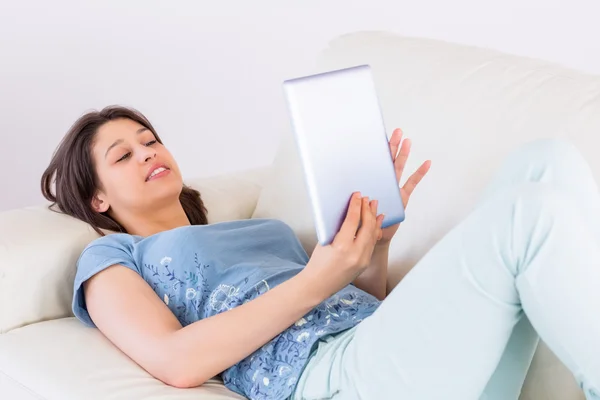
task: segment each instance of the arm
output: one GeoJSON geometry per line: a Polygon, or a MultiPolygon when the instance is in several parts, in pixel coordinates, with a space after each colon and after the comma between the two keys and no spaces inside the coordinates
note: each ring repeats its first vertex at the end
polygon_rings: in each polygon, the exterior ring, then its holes
{"type": "Polygon", "coordinates": [[[301,273],[250,302],[210,318],[198,321],[183,328],[169,309],[141,277],[126,267],[115,265],[97,274],[84,284],[85,298],[88,310],[94,322],[107,338],[149,373],[169,385],[183,388],[198,386],[250,354],[291,325],[326,298],[323,294],[312,291],[309,275],[301,273]]]}
{"type": "Polygon", "coordinates": [[[355,195],[351,202],[346,219],[331,245],[315,247],[310,260],[301,272],[253,300],[223,313],[198,321],[183,328],[177,319],[146,282],[135,272],[121,265],[114,265],[95,275],[84,283],[84,293],[88,311],[94,322],[108,339],[153,376],[170,385],[184,388],[198,386],[250,354],[287,328],[331,295],[347,285],[367,267],[377,239],[381,234],[382,215],[376,216],[376,211],[370,211],[366,201],[355,195]],[[358,230],[359,221],[363,223],[358,230]]]}
{"type": "Polygon", "coordinates": [[[387,275],[388,269],[389,243],[384,243],[378,242],[374,249],[369,266],[366,270],[353,281],[353,284],[360,289],[376,297],[380,300],[386,299],[387,291],[387,275]]]}

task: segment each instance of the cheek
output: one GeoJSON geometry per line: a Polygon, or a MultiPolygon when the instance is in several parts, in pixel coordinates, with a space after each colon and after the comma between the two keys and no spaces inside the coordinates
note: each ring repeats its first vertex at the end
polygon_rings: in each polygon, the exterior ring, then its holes
{"type": "Polygon", "coordinates": [[[171,167],[171,169],[175,171],[179,174],[180,174],[180,170],[178,165],[175,159],[172,155],[166,148],[162,147],[162,151],[160,152],[163,153],[158,155],[164,160],[168,161],[168,163],[171,167]]]}
{"type": "Polygon", "coordinates": [[[140,186],[143,182],[140,183],[140,178],[138,173],[127,168],[112,168],[100,175],[101,181],[107,195],[112,203],[119,203],[130,199],[134,199],[139,196],[140,186]]]}

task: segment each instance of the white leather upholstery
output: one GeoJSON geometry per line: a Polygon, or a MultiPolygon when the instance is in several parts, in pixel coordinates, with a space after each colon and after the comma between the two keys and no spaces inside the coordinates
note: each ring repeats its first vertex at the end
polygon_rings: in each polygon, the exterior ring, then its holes
{"type": "Polygon", "coordinates": [[[176,399],[211,400],[244,399],[225,388],[220,381],[214,380],[198,388],[180,389],[168,386],[155,379],[114,346],[96,329],[86,327],[74,318],[65,318],[38,323],[14,330],[0,337],[0,398],[8,400],[26,399],[69,400],[106,400],[176,399]]]}
{"type": "Polygon", "coordinates": [[[90,242],[98,236],[92,229],[82,222],[39,206],[9,211],[0,214],[0,333],[6,332],[14,328],[39,321],[64,317],[71,315],[70,307],[73,291],[72,287],[75,271],[75,262],[86,244],[90,242]]]}
{"type": "MultiPolygon", "coordinates": [[[[492,173],[505,155],[519,144],[540,137],[567,137],[575,143],[590,163],[600,182],[600,159],[596,155],[600,147],[600,77],[584,74],[541,61],[508,55],[494,51],[425,39],[409,38],[381,32],[363,32],[345,35],[331,42],[321,54],[313,73],[368,63],[372,68],[388,132],[399,126],[413,141],[412,153],[407,166],[405,178],[426,159],[432,159],[432,170],[413,195],[407,210],[407,217],[392,245],[390,255],[391,287],[395,285],[429,248],[469,212],[492,173]]],[[[263,189],[253,217],[268,217],[282,219],[295,230],[307,252],[311,253],[316,243],[315,229],[295,143],[291,131],[282,133],[280,148],[273,165],[274,178],[263,189]]],[[[573,400],[583,397],[571,376],[542,343],[536,356],[522,395],[522,400],[573,400]]]]}

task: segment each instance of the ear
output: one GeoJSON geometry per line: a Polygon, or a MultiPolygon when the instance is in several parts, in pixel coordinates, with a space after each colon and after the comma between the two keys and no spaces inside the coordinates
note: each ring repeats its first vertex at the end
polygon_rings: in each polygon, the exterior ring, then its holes
{"type": "Polygon", "coordinates": [[[102,193],[98,193],[93,197],[92,202],[92,207],[96,212],[101,213],[108,211],[108,210],[110,206],[107,200],[105,197],[102,193]]]}

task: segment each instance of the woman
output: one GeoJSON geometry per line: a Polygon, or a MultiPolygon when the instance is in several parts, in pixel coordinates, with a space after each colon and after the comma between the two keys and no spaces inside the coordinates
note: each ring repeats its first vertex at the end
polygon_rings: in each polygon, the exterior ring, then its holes
{"type": "MultiPolygon", "coordinates": [[[[600,386],[600,320],[592,311],[600,302],[600,196],[587,164],[571,144],[557,140],[537,141],[520,148],[509,157],[485,193],[478,207],[429,251],[389,296],[385,291],[388,249],[398,225],[382,229],[376,201],[353,194],[343,226],[330,246],[317,246],[309,259],[290,227],[274,219],[240,220],[207,225],[206,210],[197,191],[184,186],[178,166],[147,119],[136,111],[120,107],[110,107],[80,117],[64,138],[42,178],[43,194],[64,212],[89,223],[95,229],[122,232],[101,237],[86,247],[78,261],[72,310],[83,323],[100,329],[107,338],[157,379],[177,387],[195,387],[219,373],[229,388],[252,399],[475,399],[480,396],[500,359],[514,327],[524,312],[540,335],[575,374],[591,399],[600,386]]],[[[410,149],[406,139],[400,148],[401,130],[396,130],[389,141],[399,181],[410,149]]],[[[410,177],[401,191],[404,204],[430,167],[428,160],[410,177]]]]}

